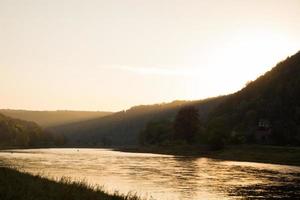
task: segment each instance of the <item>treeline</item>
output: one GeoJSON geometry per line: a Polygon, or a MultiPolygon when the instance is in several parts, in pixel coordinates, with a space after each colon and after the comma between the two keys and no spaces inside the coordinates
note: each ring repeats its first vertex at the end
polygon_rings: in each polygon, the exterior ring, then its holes
{"type": "Polygon", "coordinates": [[[124,111],[119,112],[97,119],[53,127],[50,130],[54,132],[58,135],[64,135],[68,141],[68,145],[85,146],[106,146],[113,145],[117,146],[132,145],[137,145],[140,131],[145,127],[148,122],[152,121],[169,120],[173,120],[180,109],[188,105],[194,105],[199,111],[199,115],[202,119],[206,119],[209,113],[227,97],[224,96],[214,98],[196,101],[176,101],[169,103],[136,106],[124,111]]]}
{"type": "Polygon", "coordinates": [[[197,113],[197,108],[186,107],[181,109],[174,120],[158,120],[148,123],[140,134],[140,144],[174,144],[181,142],[190,144],[194,143],[201,144],[207,144],[215,148],[220,148],[226,144],[237,144],[254,143],[278,145],[300,145],[300,52],[280,63],[270,71],[256,80],[250,83],[243,89],[231,95],[229,95],[204,118],[199,117],[197,113]]]}
{"type": "Polygon", "coordinates": [[[249,84],[242,90],[230,96],[211,113],[208,124],[209,127],[220,127],[225,139],[230,140],[227,142],[244,143],[261,143],[279,145],[300,145],[300,51],[298,53],[277,64],[273,69],[249,84]],[[261,132],[259,122],[267,123],[267,130],[261,132]]]}
{"type": "Polygon", "coordinates": [[[11,118],[4,115],[0,114],[0,147],[23,147],[46,146],[61,145],[65,143],[64,136],[55,136],[50,132],[45,131],[39,126],[35,123],[11,118]]]}
{"type": "Polygon", "coordinates": [[[140,132],[139,138],[140,144],[145,145],[188,145],[203,144],[208,145],[209,149],[215,150],[223,148],[224,144],[223,137],[212,129],[213,130],[207,130],[202,122],[201,122],[198,109],[194,106],[187,106],[180,109],[177,114],[173,121],[169,120],[165,120],[155,121],[149,122],[144,129],[140,132]]]}

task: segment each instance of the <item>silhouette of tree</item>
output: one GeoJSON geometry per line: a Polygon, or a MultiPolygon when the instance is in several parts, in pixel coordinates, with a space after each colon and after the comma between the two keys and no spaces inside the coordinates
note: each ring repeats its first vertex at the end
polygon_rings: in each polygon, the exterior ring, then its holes
{"type": "Polygon", "coordinates": [[[190,144],[194,143],[195,141],[195,136],[198,131],[199,131],[200,125],[199,115],[198,111],[195,107],[191,106],[187,106],[180,109],[176,116],[174,123],[174,139],[177,140],[183,140],[190,144]]]}
{"type": "Polygon", "coordinates": [[[161,120],[163,121],[153,121],[148,123],[145,128],[140,134],[139,136],[140,144],[146,145],[144,144],[156,145],[158,144],[159,145],[167,142],[171,140],[172,136],[172,124],[170,121],[166,120],[161,120]]]}

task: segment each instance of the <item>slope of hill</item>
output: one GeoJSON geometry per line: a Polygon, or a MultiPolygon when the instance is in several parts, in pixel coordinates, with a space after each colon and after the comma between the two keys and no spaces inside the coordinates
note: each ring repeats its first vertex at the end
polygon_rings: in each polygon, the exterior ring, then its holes
{"type": "Polygon", "coordinates": [[[226,138],[238,137],[245,142],[257,142],[282,145],[287,144],[296,145],[300,145],[300,51],[298,53],[277,64],[273,69],[250,83],[243,89],[231,95],[210,114],[208,127],[213,127],[214,130],[218,125],[226,138]]]}
{"type": "Polygon", "coordinates": [[[100,112],[78,111],[34,111],[20,110],[2,109],[0,112],[5,115],[14,118],[16,118],[28,121],[32,121],[43,127],[48,127],[71,123],[88,120],[106,116],[113,113],[109,112],[100,112]]]}
{"type": "Polygon", "coordinates": [[[10,147],[12,146],[23,147],[39,145],[47,145],[53,142],[54,142],[54,138],[52,138],[51,134],[46,132],[34,122],[30,122],[11,118],[4,115],[0,114],[0,147],[10,147]]]}
{"type": "Polygon", "coordinates": [[[145,126],[149,121],[166,119],[170,119],[174,118],[179,109],[187,105],[195,105],[199,110],[201,119],[204,121],[209,113],[226,98],[225,96],[197,101],[175,101],[171,103],[158,104],[154,105],[145,105],[133,107],[131,109],[113,114],[102,118],[59,126],[53,127],[50,129],[57,134],[63,134],[70,144],[83,145],[133,145],[138,143],[138,134],[145,126]]]}
{"type": "Polygon", "coordinates": [[[160,104],[134,107],[126,111],[120,112],[98,119],[58,126],[51,128],[58,134],[64,134],[71,144],[84,145],[101,145],[105,144],[120,145],[124,145],[137,144],[139,132],[143,129],[148,122],[168,119],[172,120],[180,108],[187,105],[191,105],[196,106],[199,110],[200,117],[204,127],[206,138],[216,135],[218,135],[224,140],[229,143],[261,143],[286,145],[284,144],[296,145],[300,145],[300,52],[277,64],[273,69],[250,83],[243,89],[231,95],[203,100],[197,101],[177,101],[166,104],[160,104]]]}

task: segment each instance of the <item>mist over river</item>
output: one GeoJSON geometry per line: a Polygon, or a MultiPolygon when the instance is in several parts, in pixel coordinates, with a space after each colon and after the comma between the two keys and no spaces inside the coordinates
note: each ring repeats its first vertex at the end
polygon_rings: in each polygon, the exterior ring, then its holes
{"type": "Polygon", "coordinates": [[[0,151],[0,165],[17,167],[19,169],[34,174],[40,174],[49,178],[69,177],[74,180],[84,180],[92,184],[96,184],[104,187],[109,192],[119,191],[121,193],[125,193],[132,192],[149,199],[172,200],[196,200],[203,199],[207,200],[218,199],[281,199],[291,198],[295,199],[300,198],[300,167],[292,166],[269,164],[265,164],[250,162],[236,162],[216,160],[204,158],[176,156],[142,153],[127,153],[115,151],[108,149],[31,149],[27,150],[14,150],[0,151]]]}

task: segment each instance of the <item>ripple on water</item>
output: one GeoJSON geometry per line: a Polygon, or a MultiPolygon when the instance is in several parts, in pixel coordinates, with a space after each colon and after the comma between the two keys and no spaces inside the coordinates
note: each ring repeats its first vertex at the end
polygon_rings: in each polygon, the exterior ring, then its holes
{"type": "Polygon", "coordinates": [[[170,200],[168,199],[192,200],[205,199],[209,200],[216,199],[239,199],[244,198],[251,199],[264,198],[262,199],[283,198],[291,198],[295,199],[300,196],[300,167],[266,164],[247,162],[236,162],[222,161],[204,158],[181,157],[153,154],[126,153],[118,152],[107,149],[34,149],[30,150],[13,150],[0,152],[0,157],[4,164],[18,167],[31,173],[42,174],[50,178],[68,176],[77,180],[84,179],[93,184],[104,185],[107,190],[112,191],[117,190],[123,193],[127,193],[133,191],[144,196],[155,199],[170,200]]]}

